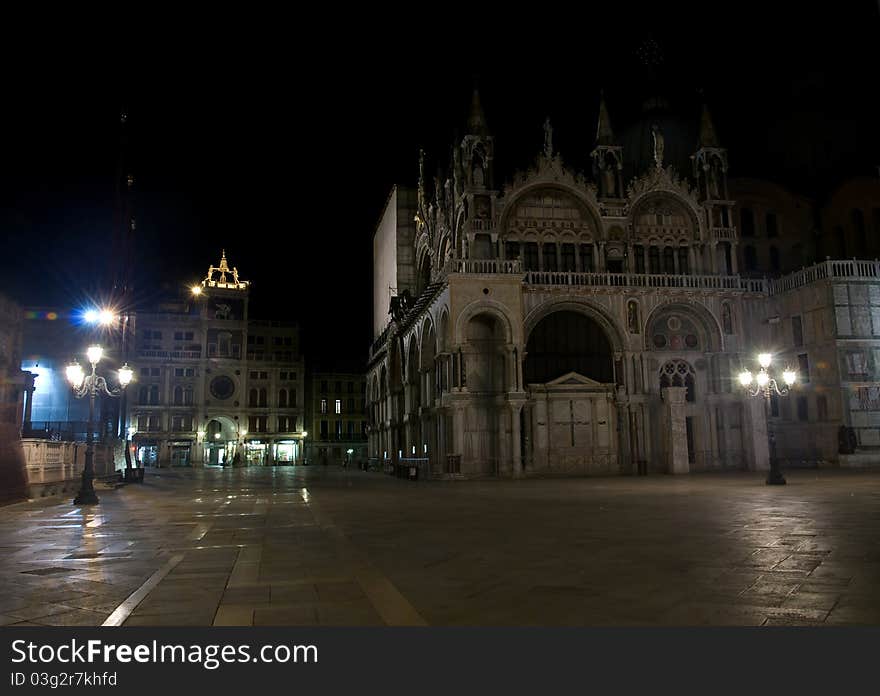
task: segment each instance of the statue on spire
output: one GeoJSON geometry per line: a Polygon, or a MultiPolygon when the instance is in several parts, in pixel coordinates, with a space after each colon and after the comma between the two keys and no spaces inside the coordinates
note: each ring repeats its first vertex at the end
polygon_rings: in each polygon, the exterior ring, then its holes
{"type": "Polygon", "coordinates": [[[652,125],[654,160],[657,169],[662,169],[663,163],[663,158],[665,145],[664,138],[657,124],[652,125]]]}

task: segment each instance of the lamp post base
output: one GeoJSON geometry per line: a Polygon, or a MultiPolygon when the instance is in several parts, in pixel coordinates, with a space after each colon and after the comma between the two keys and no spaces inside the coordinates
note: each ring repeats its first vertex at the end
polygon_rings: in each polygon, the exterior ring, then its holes
{"type": "Polygon", "coordinates": [[[774,467],[769,471],[766,481],[766,485],[785,485],[786,481],[784,477],[778,468],[774,467]]]}
{"type": "Polygon", "coordinates": [[[99,504],[99,500],[94,490],[80,490],[74,500],[74,505],[94,505],[99,504]]]}

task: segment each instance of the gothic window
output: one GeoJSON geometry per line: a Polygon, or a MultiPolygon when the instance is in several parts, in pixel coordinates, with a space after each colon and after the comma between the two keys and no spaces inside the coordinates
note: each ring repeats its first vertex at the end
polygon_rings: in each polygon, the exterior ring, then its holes
{"type": "Polygon", "coordinates": [[[754,237],[755,233],[754,214],[752,210],[748,208],[742,208],[740,212],[741,226],[741,236],[746,237],[754,237]]]}
{"type": "Polygon", "coordinates": [[[635,256],[635,272],[641,274],[645,274],[645,268],[644,247],[641,245],[635,245],[633,248],[633,252],[635,256]]]}
{"type": "Polygon", "coordinates": [[[505,258],[513,260],[520,258],[520,243],[513,241],[508,241],[505,245],[505,258]]]}
{"type": "Polygon", "coordinates": [[[659,375],[659,383],[662,395],[662,389],[666,387],[684,387],[687,389],[686,394],[686,402],[695,403],[695,376],[694,369],[686,362],[682,360],[673,360],[664,364],[660,370],[659,375]]]}
{"type": "Polygon", "coordinates": [[[543,270],[548,271],[558,271],[557,248],[556,244],[551,242],[543,244],[543,270]]]}
{"type": "Polygon", "coordinates": [[[582,272],[593,272],[593,244],[581,244],[579,249],[580,253],[581,269],[582,272]]]}
{"type": "Polygon", "coordinates": [[[678,256],[679,274],[685,275],[689,275],[688,252],[688,247],[683,246],[678,248],[678,256]]]}
{"type": "Polygon", "coordinates": [[[539,262],[538,247],[537,243],[531,242],[527,242],[524,246],[525,260],[525,269],[528,271],[539,271],[539,262]]]}
{"type": "Polygon", "coordinates": [[[567,243],[562,245],[562,270],[568,272],[572,272],[576,271],[575,256],[575,248],[574,244],[569,244],[567,243]]]}
{"type": "Polygon", "coordinates": [[[649,249],[649,269],[651,274],[661,274],[660,259],[660,252],[658,247],[652,245],[649,249]]]}
{"type": "Polygon", "coordinates": [[[663,255],[663,272],[667,274],[675,274],[675,264],[674,260],[675,256],[673,247],[668,246],[664,248],[663,255]]]}
{"type": "Polygon", "coordinates": [[[727,303],[722,303],[722,327],[725,334],[730,335],[734,333],[733,326],[732,314],[730,305],[727,303]]]}

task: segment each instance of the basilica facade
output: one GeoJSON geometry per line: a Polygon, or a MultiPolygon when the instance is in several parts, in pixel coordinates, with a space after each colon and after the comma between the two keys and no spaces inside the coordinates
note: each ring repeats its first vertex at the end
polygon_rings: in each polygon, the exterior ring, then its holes
{"type": "Polygon", "coordinates": [[[597,131],[589,176],[570,170],[554,147],[552,124],[544,123],[544,143],[532,167],[501,184],[495,173],[495,144],[475,91],[466,136],[455,145],[446,173],[428,179],[422,153],[417,189],[393,188],[374,236],[374,330],[367,381],[370,456],[384,466],[416,461],[435,477],[624,474],[729,469],[766,469],[772,452],[784,462],[813,465],[870,462],[880,441],[880,401],[870,402],[880,368],[880,265],[866,260],[806,262],[816,250],[815,232],[791,195],[783,229],[780,197],[751,181],[728,181],[728,161],[706,106],[695,120],[691,150],[681,157],[681,140],[667,142],[670,131],[660,118],[643,129],[641,138],[616,138],[604,98],[600,99],[597,131]],[[788,366],[799,373],[789,394],[753,397],[737,380],[744,368],[756,372],[755,355],[772,353],[771,374],[788,366]],[[753,218],[745,240],[741,233],[745,215],[760,209],[769,232],[757,244],[753,218]],[[746,208],[737,200],[738,185],[754,202],[746,208]],[[767,263],[776,265],[776,273],[761,273],[767,263]],[[862,372],[846,372],[854,359],[862,372]]]}

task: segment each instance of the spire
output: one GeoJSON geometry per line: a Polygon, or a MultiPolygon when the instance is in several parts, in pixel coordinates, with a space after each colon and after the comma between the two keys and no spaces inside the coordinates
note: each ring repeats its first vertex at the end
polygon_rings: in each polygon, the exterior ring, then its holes
{"type": "Polygon", "coordinates": [[[720,147],[720,145],[708,107],[704,100],[702,110],[698,147],[720,147]]]}
{"type": "Polygon", "coordinates": [[[600,93],[600,100],[598,122],[596,140],[598,145],[611,145],[614,141],[614,136],[604,96],[604,89],[600,93]]]}
{"type": "Polygon", "coordinates": [[[485,135],[488,131],[481,103],[478,89],[475,86],[473,93],[469,119],[468,120],[468,127],[470,134],[479,135],[485,135]]]}

